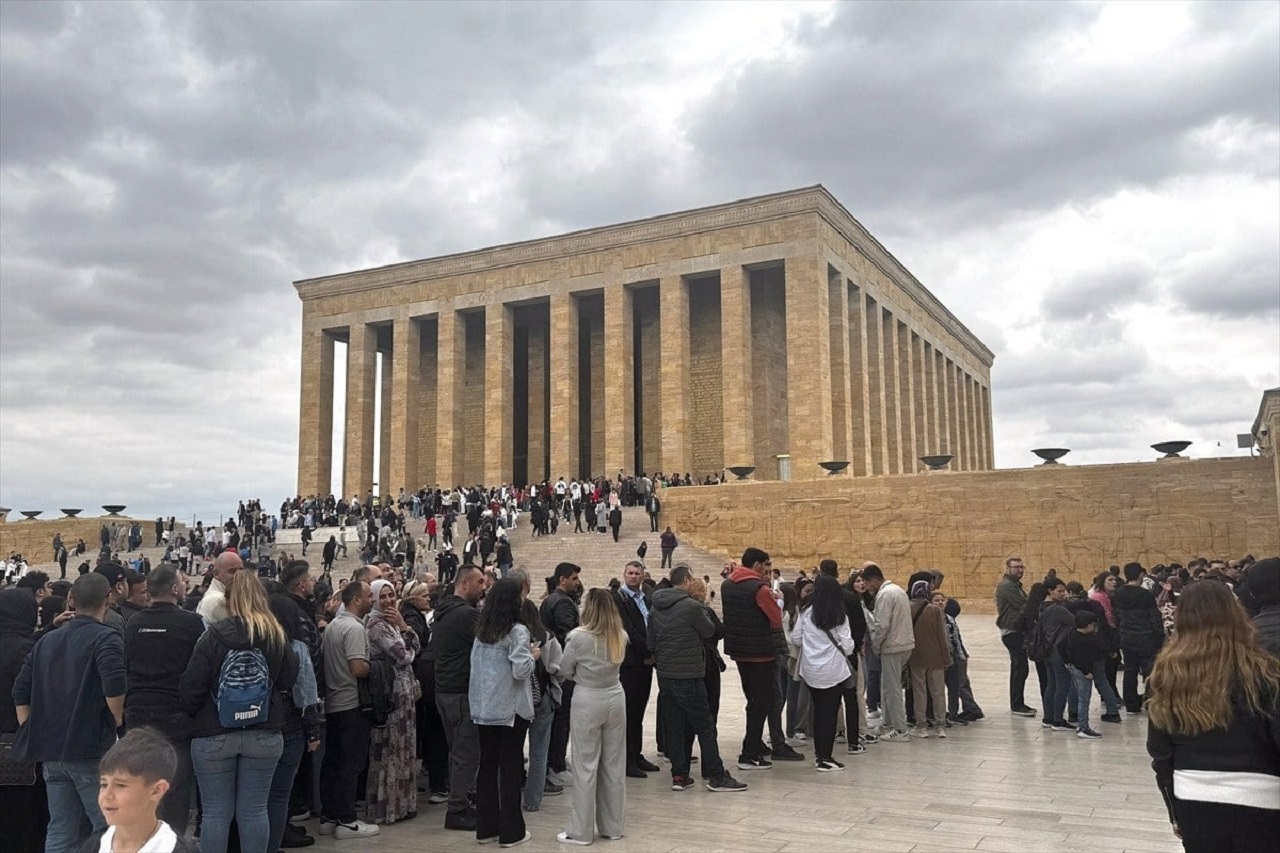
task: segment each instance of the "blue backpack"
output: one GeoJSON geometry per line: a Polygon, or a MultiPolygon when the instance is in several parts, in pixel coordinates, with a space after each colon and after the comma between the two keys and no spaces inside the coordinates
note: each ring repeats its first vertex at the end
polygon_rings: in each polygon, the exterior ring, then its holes
{"type": "Polygon", "coordinates": [[[271,691],[271,681],[267,661],[261,650],[255,649],[232,649],[226,654],[220,670],[219,681],[214,697],[218,712],[220,725],[225,728],[234,729],[250,727],[267,721],[269,714],[269,699],[271,691]]]}

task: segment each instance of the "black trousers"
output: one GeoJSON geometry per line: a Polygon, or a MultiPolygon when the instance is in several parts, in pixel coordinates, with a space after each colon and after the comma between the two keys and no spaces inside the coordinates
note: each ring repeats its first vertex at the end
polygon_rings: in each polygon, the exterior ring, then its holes
{"type": "Polygon", "coordinates": [[[563,773],[567,769],[566,756],[569,742],[570,724],[570,716],[574,683],[570,681],[565,681],[562,686],[562,699],[561,704],[555,711],[548,748],[547,768],[550,772],[563,773]]]}
{"type": "Polygon", "coordinates": [[[643,721],[652,690],[654,667],[649,665],[622,666],[619,671],[620,682],[625,694],[626,726],[626,756],[628,768],[634,766],[643,752],[643,721]]]}
{"type": "Polygon", "coordinates": [[[321,770],[320,788],[322,812],[323,816],[345,824],[356,820],[355,801],[359,777],[367,762],[371,736],[371,724],[367,715],[358,709],[326,714],[326,745],[321,770]]]}
{"type": "Polygon", "coordinates": [[[191,760],[190,739],[176,740],[171,739],[170,743],[174,746],[177,758],[177,767],[169,789],[157,808],[157,816],[169,824],[180,837],[185,833],[190,821],[191,794],[195,783],[191,760]]]}
{"type": "Polygon", "coordinates": [[[611,527],[613,537],[613,541],[618,542],[619,540],[620,527],[616,526],[611,527]]]}
{"type": "Polygon", "coordinates": [[[809,685],[813,715],[813,734],[815,745],[815,760],[831,760],[841,702],[844,690],[840,684],[829,688],[816,688],[809,685]]]}
{"type": "Polygon", "coordinates": [[[1123,688],[1123,699],[1127,712],[1136,713],[1141,710],[1143,703],[1143,697],[1138,692],[1138,679],[1140,674],[1144,680],[1150,675],[1156,652],[1130,647],[1122,647],[1124,661],[1123,688]]]}
{"type": "Polygon", "coordinates": [[[524,740],[529,726],[528,721],[517,715],[513,726],[477,725],[480,753],[480,759],[476,782],[476,839],[481,840],[497,837],[501,844],[517,842],[524,838],[525,828],[522,806],[524,740]]]}
{"type": "Polygon", "coordinates": [[[746,758],[767,755],[770,750],[763,740],[763,731],[767,721],[772,746],[779,749],[785,742],[781,721],[782,700],[778,683],[776,662],[772,660],[764,662],[736,662],[746,702],[746,728],[742,745],[741,757],[746,758]]]}
{"type": "Polygon", "coordinates": [[[1026,707],[1025,698],[1025,683],[1029,673],[1029,664],[1027,655],[1025,651],[1025,636],[1021,631],[1002,635],[1002,641],[1008,652],[1010,659],[1009,699],[1011,711],[1026,707]]]}
{"type": "Polygon", "coordinates": [[[1275,850],[1276,839],[1280,837],[1280,811],[1226,804],[1187,800],[1175,800],[1174,809],[1186,853],[1270,853],[1275,850]]]}
{"type": "Polygon", "coordinates": [[[691,750],[694,739],[698,740],[702,755],[702,774],[704,778],[716,778],[724,773],[724,765],[718,749],[718,735],[716,725],[716,714],[711,708],[705,680],[696,678],[686,679],[659,678],[659,684],[664,727],[671,751],[666,755],[672,762],[672,776],[689,776],[691,764],[691,750]]]}

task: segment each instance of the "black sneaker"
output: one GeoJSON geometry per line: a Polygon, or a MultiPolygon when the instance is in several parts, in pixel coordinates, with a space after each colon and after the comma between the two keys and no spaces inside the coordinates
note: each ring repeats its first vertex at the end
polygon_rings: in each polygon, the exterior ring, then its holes
{"type": "Polygon", "coordinates": [[[1022,707],[1011,709],[1011,714],[1026,717],[1034,717],[1037,713],[1036,709],[1023,705],[1022,707]]]}
{"type": "Polygon", "coordinates": [[[544,782],[544,796],[553,796],[560,795],[564,792],[564,787],[548,780],[544,782]]]}
{"type": "Polygon", "coordinates": [[[1118,724],[1122,722],[1121,715],[1117,712],[1115,713],[1101,715],[1101,720],[1104,722],[1118,724]]]}
{"type": "Polygon", "coordinates": [[[1070,724],[1078,726],[1079,720],[1078,715],[1072,714],[1068,714],[1067,720],[1070,724]]]}
{"type": "Polygon", "coordinates": [[[845,769],[845,765],[833,759],[820,759],[815,762],[815,769],[821,772],[825,772],[840,771],[845,769]]]}
{"type": "Polygon", "coordinates": [[[773,761],[803,761],[805,757],[791,747],[784,744],[781,747],[773,749],[770,756],[773,761]]]}
{"type": "Polygon", "coordinates": [[[970,722],[961,715],[949,715],[947,717],[948,724],[952,725],[967,726],[970,722]]]}
{"type": "Polygon", "coordinates": [[[476,817],[474,809],[468,809],[464,811],[451,812],[446,815],[444,826],[445,829],[450,830],[467,831],[474,832],[476,828],[476,817]]]}
{"type": "Polygon", "coordinates": [[[693,779],[687,776],[673,776],[672,783],[672,791],[682,791],[694,787],[696,784],[693,779]]]}
{"type": "Polygon", "coordinates": [[[771,761],[763,756],[740,756],[738,762],[738,768],[746,770],[759,769],[768,769],[773,766],[771,761]]]}
{"type": "Polygon", "coordinates": [[[707,783],[707,790],[714,792],[739,792],[747,790],[748,785],[735,779],[726,772],[714,778],[707,783]]]}
{"type": "Polygon", "coordinates": [[[1060,720],[1052,723],[1050,728],[1054,731],[1073,732],[1077,731],[1077,726],[1066,721],[1060,720]]]}
{"type": "Polygon", "coordinates": [[[642,771],[651,773],[660,771],[659,766],[649,761],[641,755],[636,762],[635,766],[642,771]]]}
{"type": "Polygon", "coordinates": [[[968,723],[976,722],[985,718],[985,715],[980,711],[966,711],[958,715],[958,719],[961,719],[968,723]]]}

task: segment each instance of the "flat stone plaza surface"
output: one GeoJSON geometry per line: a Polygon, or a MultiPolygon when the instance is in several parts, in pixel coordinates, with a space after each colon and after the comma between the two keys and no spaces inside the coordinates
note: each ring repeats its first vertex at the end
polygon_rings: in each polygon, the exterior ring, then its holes
{"type": "MultiPolygon", "coordinates": [[[[653,739],[656,683],[645,729],[646,755],[663,769],[645,779],[627,779],[626,835],[619,841],[596,840],[594,847],[615,853],[775,853],[862,853],[946,853],[971,850],[1016,853],[1173,853],[1182,847],[1173,836],[1145,752],[1146,717],[1127,716],[1122,724],[1093,723],[1105,736],[1096,742],[1042,729],[1039,719],[1012,717],[1007,711],[1007,658],[991,615],[961,615],[960,624],[971,655],[970,679],[987,718],[977,724],[949,729],[949,738],[876,744],[863,756],[846,756],[838,743],[834,755],[848,766],[844,772],[819,773],[812,768],[812,745],[802,747],[806,762],[778,763],[770,770],[737,770],[734,766],[743,731],[745,704],[733,664],[724,675],[719,725],[721,750],[734,775],[751,786],[743,794],[710,793],[703,786],[683,792],[670,791],[669,765],[654,755],[653,739]]],[[[384,827],[379,837],[346,842],[320,836],[313,850],[381,851],[479,850],[474,834],[443,830],[444,805],[428,806],[422,798],[416,820],[384,827]]],[[[555,841],[571,810],[571,787],[563,795],[545,798],[540,812],[524,814],[533,839],[517,849],[529,851],[566,851],[574,848],[555,841]]],[[[1034,670],[1029,681],[1028,702],[1038,708],[1034,670]]],[[[314,836],[319,824],[305,823],[314,836]]]]}

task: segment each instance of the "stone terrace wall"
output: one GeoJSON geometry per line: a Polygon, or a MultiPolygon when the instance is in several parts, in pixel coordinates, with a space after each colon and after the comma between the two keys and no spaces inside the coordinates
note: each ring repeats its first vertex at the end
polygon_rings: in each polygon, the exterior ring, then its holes
{"type": "MultiPolygon", "coordinates": [[[[72,519],[62,518],[13,521],[0,525],[0,559],[7,557],[13,551],[17,551],[33,564],[48,562],[53,559],[52,538],[60,532],[68,551],[73,551],[78,538],[83,538],[88,548],[87,555],[92,559],[97,555],[100,545],[99,535],[102,525],[116,522],[125,532],[135,519],[123,517],[112,518],[104,516],[72,519]]],[[[154,544],[154,520],[139,519],[142,529],[144,545],[154,544]]],[[[69,568],[79,561],[72,555],[69,559],[69,568]]]]}
{"type": "Polygon", "coordinates": [[[737,558],[748,545],[765,548],[787,576],[826,557],[835,557],[843,568],[870,559],[879,563],[889,577],[902,582],[916,568],[941,568],[947,575],[946,588],[955,598],[989,602],[1007,554],[1017,551],[1026,559],[1028,579],[1038,579],[1052,566],[1062,578],[1086,582],[1109,565],[1136,559],[1148,566],[1198,555],[1228,557],[1280,554],[1276,476],[1271,459],[1253,457],[1086,466],[1053,466],[980,472],[949,472],[778,483],[760,482],[665,490],[662,520],[690,543],[737,558]]]}

